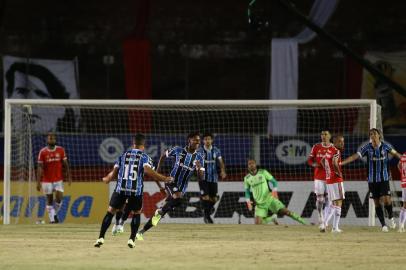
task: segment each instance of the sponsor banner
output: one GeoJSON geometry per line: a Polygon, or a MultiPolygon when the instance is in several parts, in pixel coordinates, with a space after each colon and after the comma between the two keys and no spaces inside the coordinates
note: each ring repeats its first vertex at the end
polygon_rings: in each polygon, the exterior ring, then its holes
{"type": "MultiPolygon", "coordinates": [[[[275,136],[270,139],[264,136],[262,136],[257,140],[250,136],[219,135],[216,138],[215,144],[220,148],[223,157],[227,166],[246,167],[247,157],[254,156],[256,151],[260,159],[260,164],[268,168],[289,168],[294,167],[301,170],[310,169],[306,164],[306,160],[313,144],[320,142],[319,136],[294,136],[296,137],[275,136]],[[256,146],[254,141],[260,141],[256,146]]],[[[119,155],[126,149],[131,147],[131,134],[116,136],[111,136],[103,134],[95,135],[59,135],[57,138],[57,144],[63,146],[67,153],[71,166],[97,166],[110,165],[114,163],[119,155]]],[[[185,139],[183,135],[152,135],[146,134],[148,139],[146,147],[146,151],[153,159],[155,163],[159,161],[159,156],[166,150],[176,145],[185,146],[185,139]]],[[[346,157],[356,152],[359,147],[367,142],[365,137],[345,136],[346,144],[343,156],[346,157]]],[[[389,142],[400,152],[406,151],[405,139],[404,136],[386,136],[385,139],[389,142]]],[[[46,145],[46,137],[37,135],[32,137],[33,151],[34,155],[33,158],[35,163],[40,149],[46,145]]],[[[4,152],[4,141],[1,137],[0,146],[0,164],[3,164],[4,152]]],[[[364,166],[360,160],[352,164],[358,164],[358,166],[364,166]]]]}
{"type": "MultiPolygon", "coordinates": [[[[244,196],[243,182],[220,182],[218,187],[220,199],[215,206],[215,211],[213,215],[215,223],[232,224],[254,224],[254,215],[247,208],[244,196]]],[[[299,214],[303,217],[310,223],[317,223],[318,219],[316,207],[316,197],[313,191],[313,181],[291,181],[287,182],[279,182],[278,192],[280,200],[291,210],[299,214]]],[[[354,225],[368,225],[368,215],[369,199],[367,189],[367,182],[363,181],[351,181],[344,184],[346,200],[344,202],[342,209],[342,213],[341,224],[354,225]]],[[[190,182],[182,205],[173,211],[168,213],[161,221],[165,223],[203,223],[203,216],[199,198],[200,192],[197,182],[190,182]]],[[[142,220],[145,221],[152,216],[157,208],[162,207],[165,202],[165,196],[160,193],[154,182],[146,182],[144,189],[144,196],[142,220]]],[[[280,218],[281,224],[295,224],[296,222],[287,217],[280,218]]],[[[401,193],[399,186],[399,182],[397,180],[396,187],[392,187],[400,197],[401,193]]],[[[394,205],[399,206],[399,197],[393,198],[394,205]]],[[[116,183],[110,183],[110,195],[112,192],[116,183]]],[[[395,206],[395,212],[397,212],[399,208],[395,206]]]]}
{"type": "MultiPolygon", "coordinates": [[[[65,182],[64,189],[64,196],[61,208],[58,214],[60,221],[66,223],[99,223],[106,211],[108,203],[108,185],[102,183],[80,182],[75,182],[69,187],[65,182]]],[[[11,189],[11,224],[16,223],[20,224],[31,223],[42,221],[49,222],[48,214],[46,210],[46,198],[42,193],[35,191],[36,184],[21,183],[17,182],[12,182],[11,189]]],[[[3,214],[3,182],[0,182],[0,193],[1,217],[3,214]]]]}
{"type": "MultiPolygon", "coordinates": [[[[4,99],[74,99],[79,98],[77,76],[78,78],[77,60],[54,60],[38,59],[4,56],[3,59],[4,81],[4,88],[3,95],[4,99]]],[[[69,125],[76,126],[75,118],[78,118],[79,112],[72,109],[53,109],[52,114],[45,108],[37,108],[32,108],[32,114],[31,123],[34,131],[47,132],[50,130],[59,130],[63,131],[63,127],[58,126],[62,119],[65,123],[69,120],[69,125]]],[[[14,128],[23,128],[24,122],[15,121],[14,128]]]]}

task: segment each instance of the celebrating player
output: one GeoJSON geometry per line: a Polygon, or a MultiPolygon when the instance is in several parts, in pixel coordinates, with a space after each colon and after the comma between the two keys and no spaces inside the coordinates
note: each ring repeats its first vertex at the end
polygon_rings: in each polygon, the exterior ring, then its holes
{"type": "Polygon", "coordinates": [[[210,215],[213,208],[218,199],[218,170],[220,170],[220,178],[223,180],[226,176],[225,166],[222,157],[220,149],[213,145],[214,138],[212,134],[208,133],[203,135],[203,139],[204,145],[198,150],[203,156],[204,158],[205,176],[203,180],[199,181],[199,184],[201,195],[202,208],[204,209],[204,223],[214,223],[210,215]]]}
{"type": "Polygon", "coordinates": [[[140,224],[140,217],[142,206],[143,191],[144,183],[143,185],[144,173],[152,177],[158,181],[170,182],[174,178],[165,176],[154,171],[153,168],[152,160],[148,155],[144,153],[145,145],[145,136],[141,134],[137,134],[134,139],[133,145],[132,149],[125,151],[117,160],[112,171],[102,179],[105,183],[109,183],[112,179],[117,179],[117,183],[111,198],[107,212],[102,222],[99,237],[93,246],[98,247],[104,244],[105,233],[110,225],[113,217],[117,210],[122,209],[126,201],[128,210],[132,214],[131,229],[131,234],[127,243],[128,247],[133,248],[135,245],[134,240],[140,224]]]}
{"type": "Polygon", "coordinates": [[[328,196],[328,200],[331,202],[330,209],[327,216],[325,216],[325,223],[324,230],[321,230],[323,233],[328,224],[329,219],[333,216],[333,224],[332,233],[341,233],[342,231],[338,226],[341,215],[341,211],[342,203],[345,198],[345,193],[343,183],[343,178],[340,166],[341,158],[341,152],[344,148],[344,136],[338,135],[333,138],[333,141],[335,148],[327,151],[324,157],[321,161],[321,163],[325,171],[328,196]]]}
{"type": "Polygon", "coordinates": [[[314,145],[308,158],[308,164],[314,168],[314,191],[316,195],[317,201],[316,207],[318,212],[319,222],[319,227],[320,231],[325,231],[324,224],[324,218],[328,213],[329,208],[328,205],[328,200],[325,200],[325,196],[327,192],[325,171],[322,167],[320,163],[327,151],[332,151],[334,147],[330,142],[331,136],[329,130],[322,130],[321,133],[321,141],[323,142],[314,145]],[[324,214],[323,211],[323,205],[324,207],[324,214]]]}
{"type": "MultiPolygon", "coordinates": [[[[184,148],[176,146],[171,149],[166,151],[160,158],[158,165],[157,171],[159,171],[165,159],[171,157],[175,159],[170,175],[174,178],[174,182],[165,184],[165,188],[168,195],[165,204],[161,209],[157,209],[153,217],[144,225],[143,229],[139,231],[136,236],[138,240],[143,240],[143,234],[153,226],[156,226],[162,217],[168,212],[181,204],[181,200],[186,191],[190,177],[196,172],[199,179],[203,179],[204,175],[204,157],[197,151],[200,143],[200,137],[199,133],[192,133],[187,136],[188,141],[188,145],[184,148]]],[[[162,189],[159,182],[157,182],[160,189],[162,189]]]]}
{"type": "Polygon", "coordinates": [[[398,162],[398,167],[400,171],[401,181],[402,194],[402,198],[403,206],[400,211],[399,222],[399,232],[403,233],[405,230],[404,226],[406,219],[406,153],[405,151],[401,157],[399,164],[398,162]]]}
{"type": "Polygon", "coordinates": [[[393,217],[393,211],[392,204],[389,181],[391,178],[389,167],[389,159],[388,155],[390,154],[400,159],[401,155],[389,144],[381,140],[381,134],[379,130],[375,128],[369,130],[370,142],[361,147],[359,151],[346,159],[341,163],[344,165],[356,160],[361,157],[367,156],[368,168],[368,183],[370,195],[374,200],[376,213],[381,224],[383,232],[389,232],[385,222],[384,213],[381,204],[382,201],[388,214],[388,218],[390,219],[390,227],[393,229],[397,227],[393,217]]]}
{"type": "Polygon", "coordinates": [[[256,204],[255,211],[255,223],[260,225],[263,221],[267,222],[266,218],[268,217],[268,211],[271,210],[275,214],[282,216],[286,215],[299,222],[299,223],[306,224],[306,222],[297,214],[287,209],[283,203],[277,199],[277,194],[275,180],[272,175],[265,170],[257,170],[256,163],[255,159],[248,159],[248,169],[249,173],[244,178],[244,183],[245,195],[247,206],[250,211],[253,209],[251,200],[250,199],[250,191],[252,192],[254,200],[256,204]],[[274,180],[273,185],[273,193],[270,193],[270,188],[267,182],[274,180]]]}
{"type": "Polygon", "coordinates": [[[47,136],[47,146],[41,149],[38,156],[37,181],[37,190],[40,191],[42,189],[47,199],[47,203],[46,207],[49,217],[51,223],[59,223],[58,214],[62,204],[64,188],[63,187],[63,180],[67,179],[70,186],[72,181],[69,166],[64,148],[56,145],[56,135],[50,131],[47,136]],[[53,197],[55,191],[55,204],[53,197]]]}

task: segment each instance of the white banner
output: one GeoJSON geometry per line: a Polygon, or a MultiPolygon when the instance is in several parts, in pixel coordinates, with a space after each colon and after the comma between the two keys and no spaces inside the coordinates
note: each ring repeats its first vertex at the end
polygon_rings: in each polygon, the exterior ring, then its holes
{"type": "MultiPolygon", "coordinates": [[[[241,182],[220,182],[218,187],[220,199],[215,206],[215,211],[213,215],[215,223],[222,224],[254,224],[253,212],[248,211],[245,201],[243,183],[241,182]]],[[[290,181],[286,182],[279,182],[278,191],[280,199],[287,207],[288,209],[297,213],[310,223],[317,223],[316,197],[313,191],[313,181],[290,181]]],[[[346,225],[368,225],[368,215],[369,207],[368,186],[366,181],[351,181],[343,183],[346,193],[346,199],[342,208],[342,217],[340,223],[346,225]]],[[[185,195],[183,204],[176,211],[168,213],[160,222],[171,223],[203,223],[203,220],[199,197],[200,194],[197,182],[191,182],[185,195]]],[[[144,194],[143,213],[142,218],[144,223],[157,207],[161,207],[165,202],[163,196],[159,196],[159,190],[154,182],[145,182],[144,194]]],[[[281,224],[299,224],[287,217],[279,219],[281,224]]],[[[110,183],[110,194],[112,193],[116,183],[110,183]]],[[[396,181],[396,190],[400,193],[399,181],[396,181]]],[[[392,198],[396,205],[398,198],[392,198]]],[[[395,211],[400,209],[395,207],[395,211]]],[[[377,220],[375,224],[380,224],[377,220]]]]}
{"type": "MultiPolygon", "coordinates": [[[[51,60],[24,58],[9,56],[3,56],[4,85],[4,99],[74,99],[79,98],[77,75],[78,77],[77,60],[51,60]]],[[[76,126],[77,113],[70,109],[52,110],[52,112],[38,108],[32,108],[32,130],[45,132],[58,129],[58,120],[65,122],[69,120],[69,126],[76,126]]]]}

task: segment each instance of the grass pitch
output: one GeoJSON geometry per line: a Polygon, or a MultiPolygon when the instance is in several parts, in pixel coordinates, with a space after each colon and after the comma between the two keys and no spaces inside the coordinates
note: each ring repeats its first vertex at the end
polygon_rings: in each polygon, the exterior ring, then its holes
{"type": "Polygon", "coordinates": [[[145,233],[145,242],[137,241],[134,249],[127,248],[130,227],[126,225],[124,234],[113,237],[110,229],[106,235],[105,243],[100,249],[92,246],[98,236],[99,225],[54,224],[47,225],[0,225],[0,270],[19,269],[23,270],[32,269],[70,269],[100,270],[105,269],[211,269],[335,269],[406,269],[406,259],[404,251],[406,246],[406,235],[391,231],[387,233],[380,232],[379,228],[357,227],[343,227],[344,233],[338,235],[330,233],[319,233],[315,226],[227,225],[161,224],[145,233]]]}

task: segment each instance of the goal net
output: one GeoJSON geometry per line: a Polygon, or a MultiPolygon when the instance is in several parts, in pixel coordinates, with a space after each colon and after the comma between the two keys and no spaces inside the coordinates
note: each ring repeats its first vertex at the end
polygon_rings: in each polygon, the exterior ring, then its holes
{"type": "MultiPolygon", "coordinates": [[[[58,215],[61,222],[99,223],[105,212],[114,183],[109,186],[101,182],[101,178],[112,168],[117,157],[131,145],[132,136],[137,132],[145,134],[147,139],[146,151],[153,159],[156,165],[162,152],[174,146],[186,146],[187,134],[194,131],[214,133],[214,145],[219,148],[226,166],[227,177],[218,184],[219,201],[215,204],[213,216],[215,223],[253,223],[253,213],[247,209],[244,197],[243,179],[247,172],[247,158],[255,158],[258,166],[268,170],[279,182],[279,198],[289,209],[295,211],[310,222],[317,222],[316,200],[313,190],[313,173],[306,160],[312,146],[320,141],[320,131],[328,129],[332,134],[342,134],[345,138],[344,158],[356,152],[359,146],[368,140],[368,128],[381,127],[380,114],[375,101],[369,100],[241,101],[147,101],[111,100],[6,100],[3,208],[3,223],[33,223],[48,220],[45,196],[36,190],[36,177],[37,157],[40,149],[46,146],[46,136],[49,131],[56,132],[57,144],[64,147],[69,161],[73,182],[71,186],[65,181],[64,185],[65,191],[63,203],[58,215]]],[[[342,212],[342,224],[361,225],[373,224],[367,190],[365,162],[357,160],[344,168],[346,197],[342,212]]],[[[197,179],[191,178],[182,206],[169,213],[162,222],[203,223],[203,215],[197,179]]],[[[143,220],[150,217],[165,201],[153,180],[146,178],[144,191],[143,220]]],[[[163,168],[163,173],[169,173],[172,164],[169,160],[163,168]]],[[[279,221],[286,224],[293,222],[286,217],[279,221]]]]}

